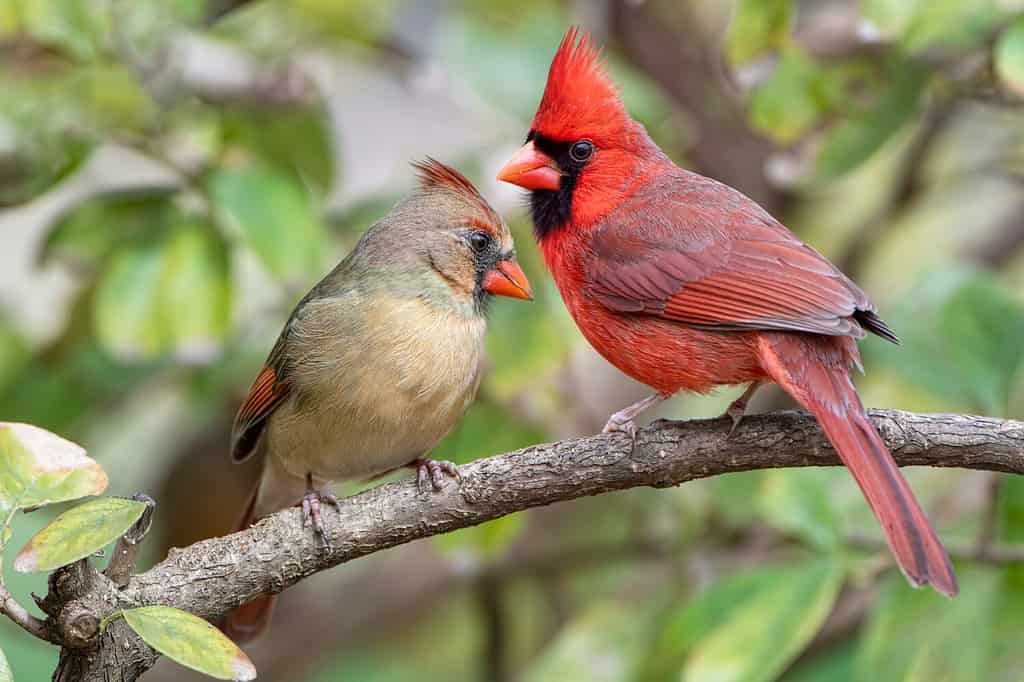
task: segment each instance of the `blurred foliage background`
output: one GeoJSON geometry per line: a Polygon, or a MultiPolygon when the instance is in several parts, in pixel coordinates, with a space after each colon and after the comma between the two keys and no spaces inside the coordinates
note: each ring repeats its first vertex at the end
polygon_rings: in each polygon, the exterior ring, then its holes
{"type": "MultiPolygon", "coordinates": [[[[461,462],[533,443],[596,432],[610,413],[644,393],[595,356],[574,328],[540,262],[518,193],[492,179],[528,129],[554,49],[570,22],[584,25],[602,44],[631,111],[679,163],[739,187],[825,253],[869,291],[905,344],[865,340],[862,392],[867,405],[1024,418],[1024,12],[1022,0],[646,0],[492,0],[0,0],[0,418],[40,425],[84,444],[112,475],[111,493],[147,492],[158,500],[157,525],[145,549],[151,564],[173,547],[229,531],[236,520],[259,466],[231,466],[226,453],[231,418],[292,305],[414,181],[407,162],[429,154],[464,170],[512,221],[521,259],[538,293],[534,305],[495,304],[489,341],[490,366],[477,404],[435,455],[461,462]]],[[[317,576],[285,594],[270,636],[249,649],[263,681],[383,682],[450,680],[804,682],[922,680],[1011,682],[1024,676],[1024,541],[1024,481],[981,472],[914,470],[907,474],[957,560],[963,594],[954,601],[910,588],[891,566],[875,521],[844,470],[793,470],[729,476],[668,490],[636,490],[541,509],[380,554],[317,576]]],[[[0,620],[0,639],[18,680],[48,680],[58,653],[0,620]]],[[[680,397],[659,412],[675,418],[719,415],[738,391],[680,397]]],[[[46,510],[15,520],[15,549],[53,515],[46,510]]],[[[44,578],[10,574],[7,581],[20,600],[45,591],[44,578]]],[[[183,681],[192,677],[165,660],[146,679],[183,681]]],[[[786,407],[781,395],[762,392],[754,409],[786,407]]]]}

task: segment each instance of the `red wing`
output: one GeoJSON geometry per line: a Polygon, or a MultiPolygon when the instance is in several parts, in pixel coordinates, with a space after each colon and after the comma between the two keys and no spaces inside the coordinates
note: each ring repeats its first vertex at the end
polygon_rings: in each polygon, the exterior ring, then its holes
{"type": "MultiPolygon", "coordinates": [[[[715,215],[704,209],[697,215],[682,216],[679,225],[667,225],[662,221],[634,228],[626,224],[609,224],[591,239],[593,257],[586,274],[593,291],[605,306],[616,312],[650,314],[701,328],[722,330],[775,329],[860,337],[865,333],[853,315],[865,315],[874,323],[873,306],[862,291],[824,258],[777,223],[758,213],[737,212],[724,218],[748,222],[735,231],[703,226],[698,221],[715,215]]],[[[645,210],[637,215],[651,216],[645,210]]]]}
{"type": "Polygon", "coordinates": [[[260,372],[253,384],[235,419],[232,440],[232,458],[236,461],[242,461],[252,454],[264,426],[266,419],[289,393],[289,384],[285,381],[278,381],[273,367],[266,366],[260,372]]]}

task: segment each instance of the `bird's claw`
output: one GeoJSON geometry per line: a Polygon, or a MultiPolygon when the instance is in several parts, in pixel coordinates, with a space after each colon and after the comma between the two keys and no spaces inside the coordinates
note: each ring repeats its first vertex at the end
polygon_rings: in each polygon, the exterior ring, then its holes
{"type": "Polygon", "coordinates": [[[728,417],[732,420],[732,424],[726,438],[731,438],[745,416],[748,401],[744,396],[731,403],[725,412],[721,417],[728,417]]]}
{"type": "Polygon", "coordinates": [[[311,523],[317,536],[325,548],[330,549],[331,547],[322,517],[322,506],[325,502],[340,510],[340,500],[332,493],[311,489],[306,492],[301,502],[303,523],[304,527],[311,523]]]}
{"type": "Polygon", "coordinates": [[[462,477],[456,465],[450,461],[421,458],[413,461],[409,466],[417,468],[417,487],[422,492],[429,482],[435,491],[443,490],[444,480],[446,475],[456,480],[458,484],[462,484],[462,477]]]}
{"type": "Polygon", "coordinates": [[[745,404],[737,409],[736,408],[735,403],[728,408],[723,416],[727,416],[731,418],[732,424],[726,438],[731,438],[743,419],[745,412],[745,404]]]}
{"type": "Polygon", "coordinates": [[[635,439],[637,430],[636,426],[632,418],[619,412],[612,415],[602,429],[602,433],[624,433],[635,439]]]}

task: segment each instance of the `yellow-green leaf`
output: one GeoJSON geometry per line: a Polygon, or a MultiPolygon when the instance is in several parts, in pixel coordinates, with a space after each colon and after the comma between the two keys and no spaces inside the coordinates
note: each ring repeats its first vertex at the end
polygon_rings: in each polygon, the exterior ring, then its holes
{"type": "Polygon", "coordinates": [[[785,531],[800,537],[820,549],[833,550],[840,545],[841,523],[829,493],[833,471],[817,468],[798,469],[776,469],[765,472],[756,502],[759,509],[768,522],[785,531]]]}
{"type": "Polygon", "coordinates": [[[91,555],[123,535],[141,516],[146,507],[145,503],[121,498],[102,498],[86,502],[62,513],[32,538],[14,560],[13,565],[16,571],[24,573],[50,571],[91,555]]]}
{"type": "Polygon", "coordinates": [[[1007,88],[1017,95],[1024,97],[1024,16],[1003,32],[995,48],[994,55],[994,64],[996,72],[1007,88]]]}
{"type": "Polygon", "coordinates": [[[167,346],[181,359],[206,360],[218,347],[230,324],[232,292],[227,248],[206,225],[185,223],[175,229],[163,255],[163,271],[160,284],[158,310],[167,346]]]}
{"type": "Polygon", "coordinates": [[[127,361],[151,359],[171,353],[184,360],[205,361],[216,351],[230,324],[232,292],[227,247],[212,227],[174,213],[165,239],[127,246],[118,251],[100,281],[94,308],[94,323],[98,338],[111,353],[127,361]]]}
{"type": "Polygon", "coordinates": [[[209,188],[219,219],[239,231],[270,272],[280,278],[307,281],[320,272],[327,241],[326,228],[313,202],[313,198],[289,176],[268,168],[254,166],[246,168],[220,170],[211,176],[209,188]]]}
{"type": "Polygon", "coordinates": [[[908,61],[899,65],[886,89],[881,93],[873,105],[860,111],[854,110],[830,132],[819,153],[817,160],[817,172],[822,180],[835,179],[852,170],[868,159],[886,142],[911,119],[916,112],[928,82],[929,70],[920,64],[908,61]]]}
{"type": "Polygon", "coordinates": [[[731,64],[735,67],[742,65],[781,45],[788,30],[790,13],[789,0],[741,0],[736,6],[726,37],[726,51],[731,64]]]}
{"type": "Polygon", "coordinates": [[[683,668],[681,680],[685,682],[769,682],[775,679],[813,638],[833,607],[843,580],[844,570],[839,561],[817,560],[788,572],[776,582],[753,594],[722,623],[713,629],[697,644],[683,668]]]}
{"type": "Polygon", "coordinates": [[[548,645],[524,677],[525,682],[561,682],[565,681],[616,682],[629,679],[630,672],[635,668],[636,660],[646,654],[648,623],[650,619],[649,609],[638,603],[613,603],[605,602],[585,611],[559,632],[558,637],[548,645]]]}
{"type": "Polygon", "coordinates": [[[93,320],[96,333],[101,343],[114,354],[126,360],[155,357],[162,350],[163,344],[157,318],[158,297],[156,296],[163,266],[159,244],[152,243],[120,251],[108,266],[99,283],[93,308],[93,320]]]}
{"type": "Polygon", "coordinates": [[[0,422],[0,523],[13,509],[44,505],[101,493],[107,487],[108,479],[100,465],[86,455],[83,448],[48,431],[28,424],[0,422]]]}
{"type": "Polygon", "coordinates": [[[957,565],[961,593],[957,599],[950,600],[929,589],[916,590],[909,587],[902,575],[892,571],[872,609],[860,640],[855,677],[858,682],[873,682],[877,680],[915,682],[940,680],[944,682],[973,682],[993,679],[989,669],[993,635],[993,620],[998,608],[1008,598],[1001,589],[1001,572],[989,567],[957,565]]]}
{"type": "Polygon", "coordinates": [[[455,555],[466,554],[483,559],[498,557],[521,535],[525,527],[525,515],[517,512],[477,526],[468,527],[457,531],[436,536],[435,543],[441,550],[455,555]]]}
{"type": "Polygon", "coordinates": [[[187,612],[165,606],[149,606],[124,611],[122,615],[133,630],[150,646],[182,665],[218,679],[231,680],[252,680],[256,678],[256,671],[251,661],[234,643],[210,623],[187,612]]]}

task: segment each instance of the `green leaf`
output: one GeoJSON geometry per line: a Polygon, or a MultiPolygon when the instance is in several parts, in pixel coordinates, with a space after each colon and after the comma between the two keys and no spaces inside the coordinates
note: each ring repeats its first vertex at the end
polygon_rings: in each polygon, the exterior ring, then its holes
{"type": "Polygon", "coordinates": [[[475,526],[440,535],[435,538],[435,545],[446,553],[457,555],[469,553],[477,559],[500,557],[510,544],[520,536],[525,527],[526,516],[522,513],[515,513],[475,526]]]}
{"type": "MultiPolygon", "coordinates": [[[[58,134],[44,116],[25,111],[11,112],[5,111],[4,100],[24,101],[23,96],[34,97],[12,84],[11,80],[0,76],[0,91],[4,91],[4,97],[0,99],[0,150],[7,159],[0,170],[0,207],[19,205],[38,196],[80,167],[92,150],[92,144],[78,135],[58,134]]],[[[35,101],[23,104],[23,109],[31,109],[35,101]]]]}
{"type": "Polygon", "coordinates": [[[930,52],[939,49],[961,49],[976,45],[985,39],[1001,18],[1013,11],[1012,0],[972,0],[968,2],[961,0],[863,0],[860,4],[863,16],[875,26],[887,39],[899,41],[901,47],[913,53],[930,52]]]}
{"type": "Polygon", "coordinates": [[[841,544],[842,525],[830,495],[830,472],[823,469],[806,468],[802,469],[779,469],[766,472],[757,499],[757,505],[767,521],[779,528],[803,539],[812,545],[825,550],[836,550],[841,544]]]}
{"type": "Polygon", "coordinates": [[[0,682],[13,682],[13,674],[2,649],[0,649],[0,682]]]}
{"type": "Polygon", "coordinates": [[[752,126],[769,135],[780,144],[789,144],[814,128],[827,110],[831,96],[830,92],[837,85],[827,72],[821,69],[798,50],[785,50],[770,78],[753,90],[748,107],[752,126]]]}
{"type": "Polygon", "coordinates": [[[994,66],[995,70],[1007,89],[1019,96],[1024,97],[1024,16],[1012,24],[1000,37],[994,51],[994,66]]]}
{"type": "Polygon", "coordinates": [[[852,170],[868,159],[888,140],[909,121],[916,112],[928,81],[929,72],[927,66],[908,60],[902,60],[896,65],[892,80],[871,107],[858,111],[854,110],[847,119],[841,122],[831,131],[818,155],[816,166],[817,175],[824,180],[834,179],[852,170]]]}
{"type": "Polygon", "coordinates": [[[758,497],[765,471],[749,471],[724,474],[708,479],[715,512],[730,528],[741,528],[761,518],[759,510],[750,502],[758,497]]]}
{"type": "Polygon", "coordinates": [[[785,579],[788,568],[770,567],[747,572],[721,579],[704,592],[669,612],[663,621],[647,655],[642,658],[633,678],[634,682],[657,682],[677,678],[679,669],[693,648],[706,634],[719,627],[740,607],[756,594],[785,579]]]}
{"type": "Polygon", "coordinates": [[[1024,567],[1019,565],[1009,566],[1002,571],[998,595],[991,623],[992,642],[989,657],[989,676],[985,682],[1020,682],[1020,671],[1024,669],[1024,650],[1020,645],[1020,633],[1024,631],[1024,567]]]}
{"type": "Polygon", "coordinates": [[[965,49],[981,44],[1000,20],[1002,13],[994,0],[972,0],[968,2],[961,0],[915,0],[915,12],[902,38],[902,45],[913,54],[942,49],[965,49]]]}
{"type": "Polygon", "coordinates": [[[950,265],[928,273],[909,291],[890,317],[894,327],[903,337],[904,345],[898,348],[884,343],[866,347],[876,358],[914,383],[948,400],[951,407],[960,407],[995,415],[1005,415],[1015,373],[1024,359],[1024,347],[1019,341],[1024,335],[1024,305],[1018,296],[990,274],[961,266],[950,265]]]}
{"type": "Polygon", "coordinates": [[[909,26],[922,0],[861,0],[860,7],[862,16],[881,32],[883,36],[892,37],[901,36],[909,26]]]}
{"type": "Polygon", "coordinates": [[[148,243],[120,250],[113,258],[100,279],[93,306],[93,321],[97,338],[114,355],[129,361],[157,357],[165,347],[158,321],[158,291],[163,270],[162,254],[159,243],[148,243]]]}
{"type": "Polygon", "coordinates": [[[150,646],[182,665],[218,679],[231,680],[251,680],[256,678],[256,670],[247,656],[219,630],[206,621],[191,614],[177,609],[161,606],[149,606],[123,611],[122,615],[131,628],[150,646]]]}
{"type": "Polygon", "coordinates": [[[734,68],[747,63],[768,52],[781,46],[787,35],[790,17],[790,0],[741,0],[736,6],[726,34],[726,51],[728,59],[734,68]]]}
{"type": "Polygon", "coordinates": [[[815,655],[805,662],[799,663],[781,678],[779,682],[854,682],[854,667],[856,651],[854,638],[847,638],[821,653],[815,655]]]}
{"type": "Polygon", "coordinates": [[[226,144],[240,146],[256,154],[269,166],[289,173],[293,180],[305,186],[310,186],[323,195],[330,189],[333,175],[332,139],[329,133],[327,114],[321,108],[274,110],[230,109],[221,116],[221,127],[223,140],[226,144]],[[296,135],[297,130],[303,131],[301,135],[296,135]]]}
{"type": "Polygon", "coordinates": [[[98,42],[99,34],[105,30],[104,23],[106,16],[101,5],[81,2],[77,0],[49,0],[45,2],[17,2],[21,21],[30,34],[45,43],[55,43],[82,60],[96,59],[100,49],[98,42]]]}
{"type": "Polygon", "coordinates": [[[862,682],[881,680],[941,680],[945,682],[975,682],[988,679],[988,662],[991,648],[993,612],[999,599],[1000,572],[989,569],[962,565],[957,567],[962,594],[956,599],[950,600],[930,590],[916,590],[908,586],[903,576],[893,571],[872,611],[856,662],[856,679],[862,682]]]}
{"type": "Polygon", "coordinates": [[[209,190],[220,220],[237,228],[271,273],[282,279],[306,281],[321,271],[323,253],[327,246],[326,229],[310,196],[294,181],[286,175],[268,168],[253,166],[247,168],[225,169],[214,172],[209,181],[209,190]]]}
{"type": "Polygon", "coordinates": [[[93,309],[94,324],[98,339],[114,355],[126,361],[154,359],[170,352],[187,361],[206,361],[219,346],[230,325],[232,293],[227,247],[211,226],[173,212],[164,240],[129,245],[117,251],[99,282],[93,309]]]}
{"type": "Polygon", "coordinates": [[[999,539],[1013,543],[1024,543],[1024,477],[1008,475],[996,474],[1001,476],[998,502],[998,517],[997,532],[999,539]]]}
{"type": "Polygon", "coordinates": [[[121,498],[100,498],[83,503],[59,515],[29,541],[14,560],[13,565],[16,571],[25,573],[50,571],[91,555],[123,535],[141,516],[146,507],[145,503],[121,498]]]}
{"type": "Polygon", "coordinates": [[[196,222],[185,222],[174,230],[163,254],[163,270],[160,281],[158,310],[165,337],[164,344],[180,358],[204,360],[213,355],[230,327],[232,303],[232,286],[227,246],[215,236],[211,227],[196,222]]]}
{"type": "Polygon", "coordinates": [[[10,321],[0,314],[0,390],[6,388],[9,382],[15,380],[19,373],[31,360],[31,352],[29,342],[10,321]]]}
{"type": "Polygon", "coordinates": [[[712,630],[696,644],[684,667],[681,679],[686,682],[769,682],[775,679],[812,639],[832,609],[843,581],[844,571],[841,563],[829,560],[817,560],[791,570],[777,581],[759,590],[730,613],[726,620],[712,630]]]}
{"type": "Polygon", "coordinates": [[[5,518],[13,509],[45,505],[101,493],[107,487],[108,479],[102,468],[85,454],[85,450],[79,446],[43,429],[26,424],[14,423],[0,423],[0,519],[5,518]]]}
{"type": "Polygon", "coordinates": [[[64,260],[78,267],[85,265],[96,269],[118,247],[154,231],[155,223],[162,224],[170,192],[161,190],[141,195],[137,192],[94,197],[74,207],[61,217],[49,231],[38,257],[40,264],[47,264],[53,259],[64,260]]]}
{"type": "Polygon", "coordinates": [[[547,647],[524,678],[525,682],[561,682],[567,680],[585,680],[589,682],[619,682],[626,679],[644,645],[648,613],[635,603],[630,605],[602,604],[585,612],[560,632],[556,640],[547,647]]]}

